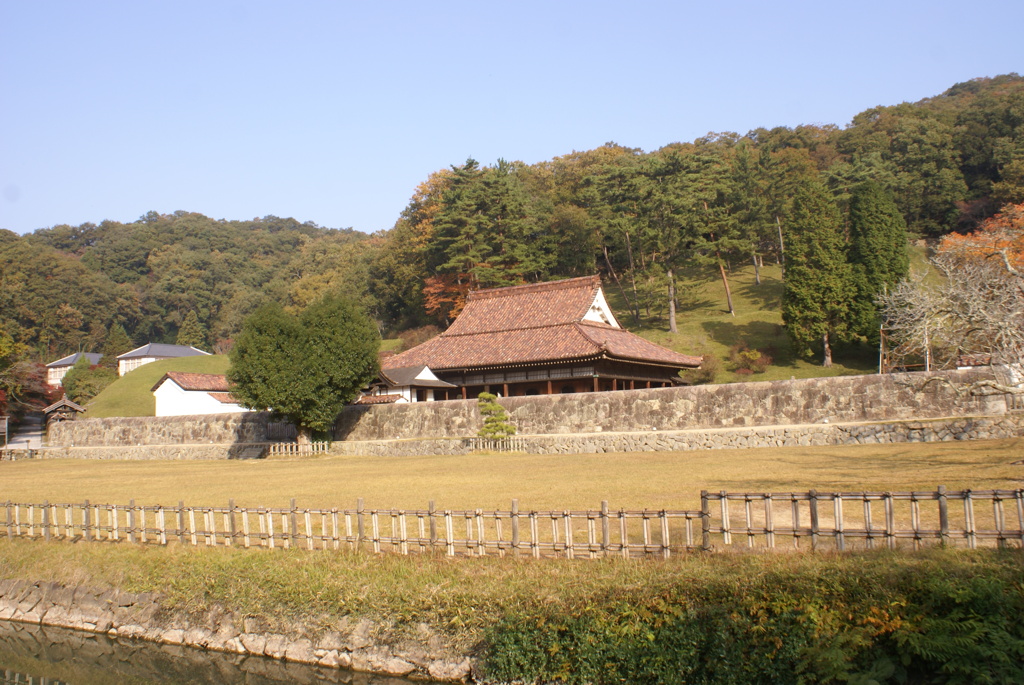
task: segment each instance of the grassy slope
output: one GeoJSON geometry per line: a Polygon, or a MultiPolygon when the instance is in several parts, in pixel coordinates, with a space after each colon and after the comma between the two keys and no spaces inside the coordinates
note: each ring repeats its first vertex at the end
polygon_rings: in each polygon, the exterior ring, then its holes
{"type": "MultiPolygon", "coordinates": [[[[808,360],[795,355],[782,322],[781,303],[783,286],[781,267],[768,263],[761,271],[761,285],[756,284],[753,265],[745,264],[735,267],[728,276],[736,315],[729,315],[724,286],[716,270],[692,268],[682,273],[677,289],[681,305],[677,315],[678,334],[668,333],[667,308],[662,292],[657,293],[659,311],[642,312],[641,325],[637,326],[628,313],[619,288],[610,280],[605,283],[605,293],[622,326],[653,342],[687,354],[712,354],[726,363],[731,347],[742,341],[752,348],[766,352],[775,360],[765,373],[752,376],[735,374],[724,362],[716,379],[719,383],[873,373],[877,370],[878,352],[874,347],[861,344],[838,345],[834,351],[834,366],[830,369],[822,368],[820,357],[808,360]]],[[[914,271],[928,271],[925,247],[911,247],[911,264],[914,271]]]]}
{"type": "Polygon", "coordinates": [[[151,389],[166,372],[173,371],[218,374],[226,373],[229,365],[228,357],[223,355],[188,357],[158,361],[140,367],[118,379],[99,394],[87,406],[86,418],[98,418],[128,416],[155,416],[155,402],[151,389]]]}

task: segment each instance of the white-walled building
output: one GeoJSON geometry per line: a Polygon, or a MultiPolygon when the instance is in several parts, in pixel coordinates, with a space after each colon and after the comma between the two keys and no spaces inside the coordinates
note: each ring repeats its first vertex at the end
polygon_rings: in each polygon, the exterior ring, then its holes
{"type": "Polygon", "coordinates": [[[87,353],[79,352],[50,363],[46,365],[47,371],[47,383],[52,386],[57,386],[62,385],[62,379],[81,358],[86,358],[89,362],[93,366],[99,363],[102,357],[101,353],[87,353]]]}
{"type": "Polygon", "coordinates": [[[209,414],[237,413],[251,411],[240,405],[230,393],[227,380],[224,375],[180,372],[167,372],[152,389],[156,405],[156,416],[204,415],[209,414]]]}
{"type": "Polygon", "coordinates": [[[118,376],[123,376],[127,373],[143,365],[164,359],[203,355],[211,354],[190,346],[155,343],[148,344],[118,356],[118,376]]]}
{"type": "Polygon", "coordinates": [[[380,373],[377,381],[372,384],[368,392],[357,401],[361,404],[373,404],[436,401],[435,390],[442,390],[456,389],[454,385],[438,379],[428,367],[422,365],[410,367],[389,369],[380,373]]]}

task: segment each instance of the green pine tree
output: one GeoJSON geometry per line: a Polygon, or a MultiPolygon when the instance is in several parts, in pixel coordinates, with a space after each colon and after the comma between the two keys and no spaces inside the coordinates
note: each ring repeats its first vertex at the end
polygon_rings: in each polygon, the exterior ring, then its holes
{"type": "Polygon", "coordinates": [[[827,189],[816,180],[802,185],[795,194],[791,222],[791,237],[787,245],[782,308],[783,321],[797,351],[807,357],[820,345],[823,353],[823,366],[832,366],[832,344],[848,335],[851,305],[854,295],[851,268],[847,260],[846,247],[837,208],[827,189]]]}
{"type": "Polygon", "coordinates": [[[177,345],[191,346],[200,349],[206,348],[206,333],[199,321],[195,310],[190,310],[186,316],[179,329],[176,341],[177,345]]]}
{"type": "Polygon", "coordinates": [[[909,273],[908,244],[905,221],[892,196],[877,183],[869,181],[856,187],[851,195],[849,215],[850,239],[850,257],[856,289],[856,294],[851,315],[851,324],[854,331],[877,343],[881,319],[875,298],[893,288],[909,273]]]}
{"type": "Polygon", "coordinates": [[[497,402],[497,396],[491,393],[483,392],[478,395],[478,408],[484,419],[483,425],[478,432],[478,437],[495,439],[499,438],[510,437],[516,434],[516,427],[508,421],[507,411],[497,402]]]}
{"type": "Polygon", "coordinates": [[[100,366],[107,368],[117,368],[117,356],[125,353],[133,349],[134,344],[121,324],[116,323],[109,329],[101,351],[103,355],[100,361],[100,366]]]}

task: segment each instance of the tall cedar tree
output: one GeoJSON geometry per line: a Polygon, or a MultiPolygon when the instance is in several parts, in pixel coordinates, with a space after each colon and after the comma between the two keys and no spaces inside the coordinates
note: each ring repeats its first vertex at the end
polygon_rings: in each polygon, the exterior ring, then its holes
{"type": "Polygon", "coordinates": [[[190,310],[179,328],[176,340],[177,345],[191,346],[200,349],[206,348],[206,333],[199,321],[195,310],[190,310]]]}
{"type": "Polygon", "coordinates": [[[130,351],[134,345],[124,328],[120,323],[115,323],[110,328],[108,332],[101,351],[103,355],[100,361],[100,365],[106,368],[117,368],[117,356],[130,351]]]}
{"type": "Polygon", "coordinates": [[[893,289],[909,273],[909,260],[906,224],[891,195],[875,182],[870,181],[855,188],[851,197],[849,214],[850,248],[849,254],[856,291],[851,313],[851,326],[855,332],[865,336],[869,341],[877,342],[881,320],[876,298],[893,289]]]}
{"type": "Polygon", "coordinates": [[[330,429],[339,413],[379,372],[378,355],[380,339],[377,327],[363,312],[344,299],[329,295],[312,305],[297,317],[287,313],[276,303],[265,304],[247,318],[230,354],[231,366],[227,374],[233,392],[243,405],[252,409],[269,409],[294,424],[298,430],[300,442],[309,442],[314,431],[322,432],[330,429]]]}
{"type": "Polygon", "coordinates": [[[832,343],[843,338],[848,333],[850,312],[854,294],[850,266],[848,262],[838,211],[828,191],[817,181],[800,186],[794,198],[791,223],[792,229],[787,247],[782,308],[783,320],[796,349],[807,357],[820,344],[823,351],[823,366],[832,366],[832,343]]]}

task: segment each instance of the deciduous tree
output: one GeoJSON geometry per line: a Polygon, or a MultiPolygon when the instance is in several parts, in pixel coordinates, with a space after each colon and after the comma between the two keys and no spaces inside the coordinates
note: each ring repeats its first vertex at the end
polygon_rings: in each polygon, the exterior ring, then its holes
{"type": "Polygon", "coordinates": [[[378,372],[378,354],[380,339],[377,327],[362,311],[340,297],[327,295],[297,316],[289,315],[276,302],[263,305],[246,320],[230,354],[231,366],[227,374],[235,395],[245,407],[256,409],[268,409],[290,421],[297,427],[300,441],[309,442],[313,432],[329,430],[338,414],[378,372]]]}

